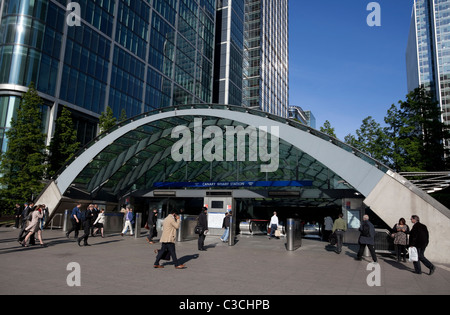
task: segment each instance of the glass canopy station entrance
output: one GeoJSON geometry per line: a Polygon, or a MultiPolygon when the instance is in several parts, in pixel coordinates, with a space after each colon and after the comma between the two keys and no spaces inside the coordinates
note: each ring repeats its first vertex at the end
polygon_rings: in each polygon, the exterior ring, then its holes
{"type": "MultiPolygon", "coordinates": [[[[399,180],[396,174],[374,159],[338,140],[297,122],[256,110],[237,106],[202,104],[175,106],[144,114],[125,121],[98,137],[79,152],[43,191],[39,199],[50,207],[52,214],[71,207],[67,204],[81,201],[101,203],[107,205],[107,211],[118,211],[124,204],[131,203],[138,212],[146,213],[155,207],[164,215],[173,208],[191,215],[198,215],[202,206],[208,205],[211,229],[220,229],[223,216],[228,211],[232,210],[234,222],[250,220],[269,220],[275,209],[280,217],[296,216],[304,220],[322,221],[325,215],[337,216],[342,210],[351,227],[358,227],[365,208],[370,207],[383,220],[391,224],[390,211],[373,194],[386,176],[404,186],[407,181],[399,180]]],[[[435,208],[441,207],[417,190],[413,190],[414,194],[435,208]]],[[[397,205],[397,211],[410,211],[401,205],[397,205]]],[[[395,213],[393,222],[399,221],[395,213]]]]}

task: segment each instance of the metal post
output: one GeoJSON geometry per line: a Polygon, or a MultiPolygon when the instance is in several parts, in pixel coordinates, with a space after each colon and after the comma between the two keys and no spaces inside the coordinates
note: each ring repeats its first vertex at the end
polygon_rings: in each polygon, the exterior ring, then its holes
{"type": "Polygon", "coordinates": [[[286,229],[286,249],[289,251],[294,251],[298,249],[302,245],[301,224],[300,220],[296,219],[289,218],[288,220],[287,218],[286,229]]]}
{"type": "Polygon", "coordinates": [[[235,245],[236,227],[236,219],[237,215],[236,202],[233,197],[232,204],[232,214],[230,218],[229,236],[228,243],[229,246],[233,246],[235,245]]]}
{"type": "Polygon", "coordinates": [[[69,210],[66,209],[64,213],[63,226],[63,232],[67,232],[68,230],[67,226],[69,214],[69,210]]]}
{"type": "Polygon", "coordinates": [[[141,230],[142,214],[140,213],[136,213],[135,226],[135,238],[140,238],[141,230]]]}

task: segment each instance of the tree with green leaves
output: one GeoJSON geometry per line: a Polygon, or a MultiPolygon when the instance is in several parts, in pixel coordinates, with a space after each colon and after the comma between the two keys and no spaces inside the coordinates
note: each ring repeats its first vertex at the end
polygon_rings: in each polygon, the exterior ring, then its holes
{"type": "Polygon", "coordinates": [[[43,100],[38,95],[33,83],[31,83],[27,92],[22,96],[17,113],[16,118],[12,118],[11,123],[11,127],[6,133],[8,144],[6,152],[2,154],[0,164],[0,183],[4,200],[11,205],[16,202],[21,202],[31,200],[39,194],[44,185],[42,181],[46,172],[46,136],[43,132],[42,113],[43,100]]]}
{"type": "Polygon", "coordinates": [[[49,178],[53,177],[57,172],[76,152],[79,148],[80,144],[77,140],[77,133],[72,120],[70,110],[64,106],[62,106],[61,114],[56,121],[55,131],[49,147],[49,155],[48,162],[49,162],[47,174],[49,178]]]}
{"type": "Polygon", "coordinates": [[[335,138],[337,138],[336,134],[335,133],[335,128],[332,127],[330,122],[327,119],[322,127],[320,127],[320,131],[326,134],[335,138]]]}
{"type": "Polygon", "coordinates": [[[387,126],[385,132],[388,138],[390,146],[388,147],[391,167],[399,172],[416,171],[442,171],[447,169],[448,165],[446,157],[448,154],[444,145],[444,139],[450,139],[450,135],[448,129],[441,120],[441,112],[440,108],[429,92],[423,86],[416,89],[408,94],[405,101],[399,101],[398,106],[392,105],[385,119],[387,126]]]}
{"type": "Polygon", "coordinates": [[[375,121],[370,115],[362,121],[362,125],[356,132],[356,137],[350,134],[345,137],[345,142],[348,144],[365,153],[371,157],[381,162],[386,163],[387,161],[386,157],[387,153],[386,148],[388,144],[388,140],[386,135],[383,129],[380,124],[375,121]]]}
{"type": "Polygon", "coordinates": [[[114,117],[112,108],[108,106],[106,108],[106,112],[102,112],[100,117],[99,118],[99,122],[100,134],[103,133],[113,127],[117,124],[117,119],[114,117]]]}

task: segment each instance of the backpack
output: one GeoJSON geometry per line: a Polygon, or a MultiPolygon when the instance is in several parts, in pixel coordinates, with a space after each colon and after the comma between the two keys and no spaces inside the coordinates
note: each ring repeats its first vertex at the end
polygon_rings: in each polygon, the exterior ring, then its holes
{"type": "Polygon", "coordinates": [[[370,235],[370,228],[368,224],[366,223],[365,222],[362,226],[361,232],[361,236],[365,237],[369,237],[370,235]]]}

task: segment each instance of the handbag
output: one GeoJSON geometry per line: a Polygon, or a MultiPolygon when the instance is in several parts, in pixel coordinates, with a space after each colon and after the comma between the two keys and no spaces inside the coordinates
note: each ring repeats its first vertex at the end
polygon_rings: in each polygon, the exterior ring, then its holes
{"type": "MultiPolygon", "coordinates": [[[[166,251],[162,254],[161,260],[170,261],[171,257],[170,252],[168,250],[164,250],[166,251]]],[[[159,250],[155,250],[155,254],[156,252],[158,256],[159,255],[161,250],[160,248],[159,250]]]]}
{"type": "Polygon", "coordinates": [[[412,262],[417,262],[418,260],[418,255],[417,248],[415,247],[409,247],[408,251],[409,255],[409,261],[412,262]]]}
{"type": "Polygon", "coordinates": [[[195,234],[198,234],[199,235],[203,233],[203,229],[202,226],[201,226],[197,224],[194,230],[195,234]]]}

